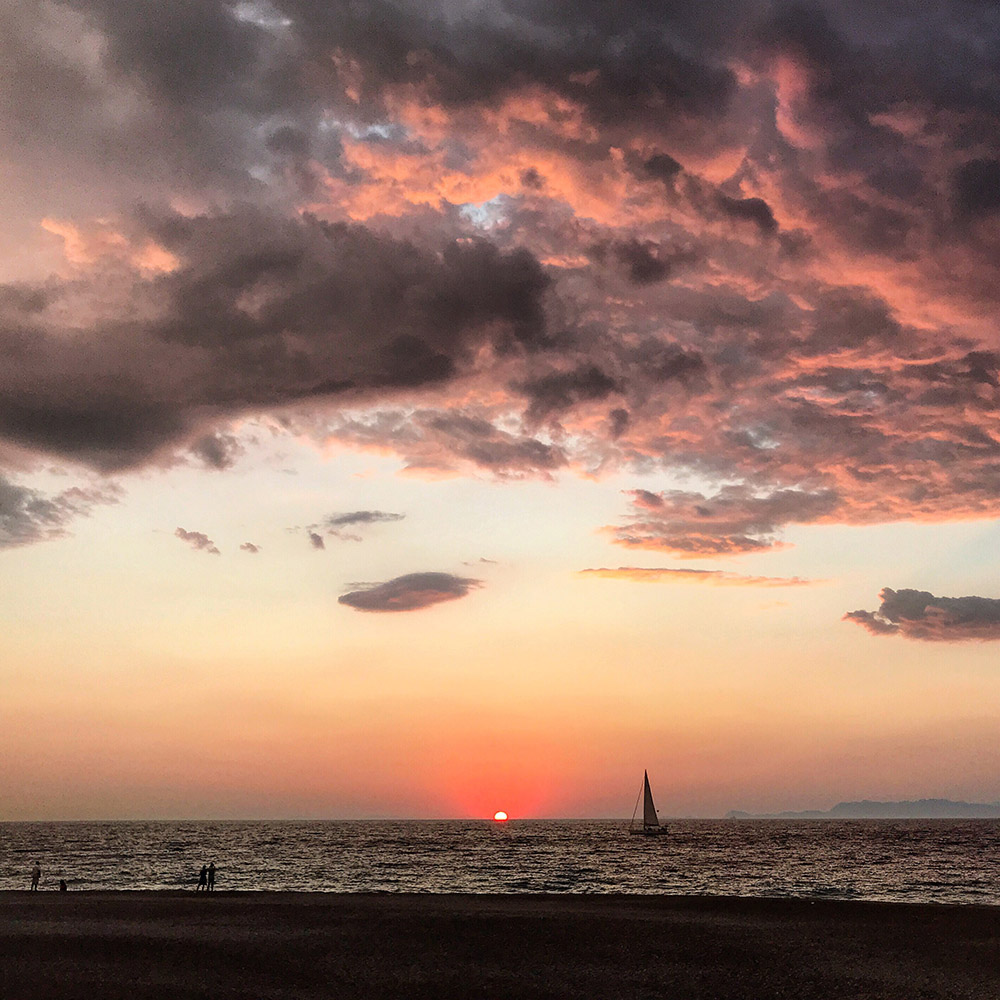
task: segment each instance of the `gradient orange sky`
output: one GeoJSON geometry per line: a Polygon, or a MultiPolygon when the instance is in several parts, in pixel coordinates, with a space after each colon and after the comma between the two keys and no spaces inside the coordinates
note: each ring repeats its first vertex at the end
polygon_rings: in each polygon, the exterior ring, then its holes
{"type": "Polygon", "coordinates": [[[700,5],[503,2],[193,2],[167,11],[104,0],[45,0],[0,11],[0,209],[9,221],[0,249],[0,819],[220,817],[588,817],[629,815],[645,768],[664,817],[829,807],[842,798],[1000,800],[999,638],[1000,340],[997,329],[1000,89],[980,40],[1000,37],[995,10],[872,11],[859,3],[700,5]]]}

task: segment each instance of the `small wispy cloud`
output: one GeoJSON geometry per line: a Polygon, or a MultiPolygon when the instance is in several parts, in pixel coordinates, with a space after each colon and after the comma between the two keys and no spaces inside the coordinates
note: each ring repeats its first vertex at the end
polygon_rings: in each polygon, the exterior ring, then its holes
{"type": "Polygon", "coordinates": [[[331,537],[343,541],[361,542],[363,538],[357,531],[375,524],[395,522],[405,519],[405,514],[375,510],[358,510],[332,514],[315,523],[306,525],[304,529],[298,527],[290,528],[291,531],[305,530],[313,547],[317,549],[325,549],[324,537],[331,537]]]}
{"type": "Polygon", "coordinates": [[[404,514],[375,510],[360,510],[351,512],[330,515],[324,522],[328,528],[335,529],[348,526],[398,521],[405,518],[404,514]]]}
{"type": "Polygon", "coordinates": [[[773,577],[739,574],[725,571],[678,568],[619,567],[615,568],[595,568],[578,571],[578,575],[652,583],[696,583],[717,586],[793,587],[807,586],[823,582],[799,577],[773,577]]]}
{"type": "Polygon", "coordinates": [[[210,554],[221,555],[220,551],[215,544],[206,534],[196,531],[188,531],[181,527],[177,527],[174,534],[178,538],[187,543],[197,550],[204,551],[210,554]]]}
{"type": "Polygon", "coordinates": [[[346,541],[362,541],[362,536],[354,531],[347,530],[353,528],[360,529],[374,524],[396,522],[406,518],[403,514],[378,510],[357,510],[355,511],[329,515],[320,525],[309,526],[313,528],[323,527],[328,535],[346,541]]]}

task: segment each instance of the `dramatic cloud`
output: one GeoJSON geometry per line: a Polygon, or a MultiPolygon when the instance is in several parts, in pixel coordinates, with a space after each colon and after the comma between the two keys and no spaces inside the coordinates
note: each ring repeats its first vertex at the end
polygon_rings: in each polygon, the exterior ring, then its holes
{"type": "Polygon", "coordinates": [[[252,554],[256,554],[260,552],[260,547],[250,542],[245,542],[240,545],[240,550],[252,554]]]}
{"type": "Polygon", "coordinates": [[[174,533],[176,537],[189,544],[196,550],[204,551],[211,554],[219,555],[220,551],[215,544],[206,534],[196,531],[188,531],[181,527],[177,527],[174,533]]]}
{"type": "Polygon", "coordinates": [[[698,490],[664,493],[658,510],[637,505],[614,534],[619,543],[697,556],[774,549],[788,524],[994,517],[1000,482],[1000,274],[1000,89],[991,42],[1000,32],[995,5],[931,3],[918,17],[904,5],[639,2],[457,4],[440,0],[189,2],[170,12],[115,0],[16,0],[0,9],[0,129],[6,140],[0,261],[0,447],[31,457],[57,456],[103,472],[181,459],[224,471],[242,454],[232,429],[244,415],[265,414],[274,428],[397,455],[414,475],[486,474],[504,478],[633,473],[636,486],[694,481],[698,490]]]}
{"type": "MultiPolygon", "coordinates": [[[[449,379],[486,341],[506,350],[529,346],[543,330],[540,297],[549,282],[527,251],[502,252],[485,240],[454,241],[435,253],[352,226],[309,219],[284,219],[246,206],[221,215],[186,218],[175,214],[147,215],[144,221],[159,245],[177,259],[177,266],[151,279],[132,277],[127,285],[133,311],[150,317],[127,322],[107,309],[93,317],[89,339],[74,339],[63,324],[68,299],[96,294],[96,289],[53,285],[36,299],[26,291],[0,287],[0,305],[7,304],[8,326],[0,322],[0,343],[20,364],[0,374],[0,434],[22,445],[41,448],[110,469],[146,460],[162,445],[178,440],[213,413],[219,415],[349,393],[356,399],[377,389],[410,388],[449,379]]],[[[239,448],[231,438],[210,434],[195,440],[193,451],[217,469],[230,465],[239,448]]]]}
{"type": "Polygon", "coordinates": [[[0,474],[0,549],[16,547],[67,535],[67,525],[78,517],[87,516],[95,505],[119,503],[121,491],[111,483],[101,487],[73,487],[53,495],[20,485],[0,474]]]}
{"type": "Polygon", "coordinates": [[[347,593],[339,597],[339,602],[364,612],[394,612],[420,610],[444,602],[466,597],[471,590],[481,586],[481,581],[438,572],[425,572],[404,575],[385,582],[347,593]]]}
{"type": "Polygon", "coordinates": [[[981,641],[1000,640],[1000,600],[973,596],[955,598],[937,597],[928,592],[907,589],[896,591],[885,587],[880,594],[881,606],[875,613],[861,610],[844,614],[843,620],[856,622],[874,635],[899,635],[910,639],[928,641],[981,641]]]}
{"type": "Polygon", "coordinates": [[[716,586],[794,587],[811,585],[817,581],[794,577],[786,578],[745,575],[719,570],[708,570],[673,568],[620,567],[616,569],[608,568],[586,569],[579,571],[579,575],[641,582],[664,583],[699,583],[716,586]]]}

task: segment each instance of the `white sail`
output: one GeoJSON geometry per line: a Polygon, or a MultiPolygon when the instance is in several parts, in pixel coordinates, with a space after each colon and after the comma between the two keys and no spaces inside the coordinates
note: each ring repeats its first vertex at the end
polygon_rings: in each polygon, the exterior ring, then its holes
{"type": "Polygon", "coordinates": [[[644,771],[643,808],[643,827],[654,827],[659,826],[659,822],[653,800],[648,779],[648,773],[644,771]]]}

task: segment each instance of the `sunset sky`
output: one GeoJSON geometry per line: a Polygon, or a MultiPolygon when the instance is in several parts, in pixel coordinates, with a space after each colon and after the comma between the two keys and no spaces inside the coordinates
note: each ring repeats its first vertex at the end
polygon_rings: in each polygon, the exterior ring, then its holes
{"type": "Polygon", "coordinates": [[[1000,800],[1000,7],[976,0],[915,4],[553,0],[12,0],[0,15],[0,819],[227,817],[629,816],[646,767],[663,817],[829,807],[842,798],[1000,800]]]}

